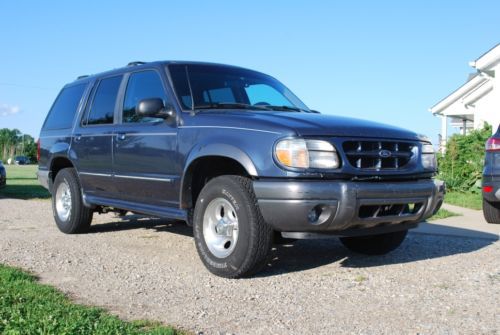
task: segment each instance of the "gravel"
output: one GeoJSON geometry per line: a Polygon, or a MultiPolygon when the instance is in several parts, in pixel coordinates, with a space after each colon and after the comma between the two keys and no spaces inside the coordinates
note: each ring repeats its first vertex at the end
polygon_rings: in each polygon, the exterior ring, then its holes
{"type": "Polygon", "coordinates": [[[21,267],[37,274],[43,282],[56,286],[78,302],[101,306],[125,319],[153,319],[198,333],[209,334],[331,334],[335,333],[374,334],[402,333],[411,334],[498,334],[500,330],[500,242],[487,240],[411,233],[399,249],[385,256],[371,257],[356,255],[343,248],[338,240],[305,240],[273,249],[272,260],[266,270],[252,279],[228,280],[213,276],[203,266],[195,250],[191,229],[182,223],[136,216],[117,218],[112,214],[95,215],[91,232],[84,235],[63,235],[55,226],[49,201],[0,199],[0,263],[21,267]]]}

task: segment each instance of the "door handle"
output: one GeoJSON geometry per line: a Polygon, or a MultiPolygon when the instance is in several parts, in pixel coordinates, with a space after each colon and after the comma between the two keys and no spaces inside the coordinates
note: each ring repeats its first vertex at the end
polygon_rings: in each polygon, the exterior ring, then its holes
{"type": "Polygon", "coordinates": [[[122,141],[126,139],[126,134],[122,133],[118,133],[120,134],[117,134],[117,140],[122,141]]]}

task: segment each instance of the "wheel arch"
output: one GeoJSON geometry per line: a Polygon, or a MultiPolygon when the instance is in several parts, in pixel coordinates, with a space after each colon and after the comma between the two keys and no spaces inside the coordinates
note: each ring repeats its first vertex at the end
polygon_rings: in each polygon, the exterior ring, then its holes
{"type": "Polygon", "coordinates": [[[218,176],[228,174],[245,176],[250,178],[258,176],[255,166],[249,157],[244,152],[239,149],[229,145],[217,145],[202,149],[195,155],[188,159],[183,174],[180,191],[180,200],[181,208],[192,208],[202,187],[211,179],[218,176]]]}
{"type": "Polygon", "coordinates": [[[49,166],[50,175],[49,173],[50,183],[51,186],[53,184],[55,179],[58,172],[65,168],[73,168],[75,167],[73,163],[70,159],[64,156],[56,156],[51,159],[49,166]]]}

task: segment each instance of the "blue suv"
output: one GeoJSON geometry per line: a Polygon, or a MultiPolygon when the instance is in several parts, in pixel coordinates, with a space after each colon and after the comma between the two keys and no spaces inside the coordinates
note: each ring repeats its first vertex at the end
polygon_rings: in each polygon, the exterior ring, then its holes
{"type": "Polygon", "coordinates": [[[226,65],[192,62],[163,61],[147,63],[135,62],[123,68],[95,75],[82,77],[64,87],[51,108],[41,130],[39,146],[40,161],[38,175],[41,184],[50,190],[55,221],[61,231],[68,234],[88,232],[94,212],[127,211],[165,218],[182,220],[193,227],[195,244],[203,264],[215,275],[231,278],[253,275],[264,265],[273,242],[283,238],[312,238],[338,236],[344,245],[353,251],[368,254],[384,254],[398,247],[404,239],[408,230],[437,211],[443,199],[444,185],[433,179],[436,172],[436,160],[433,146],[426,137],[407,130],[367,121],[322,114],[310,109],[286,87],[271,76],[247,69],[226,65]]]}

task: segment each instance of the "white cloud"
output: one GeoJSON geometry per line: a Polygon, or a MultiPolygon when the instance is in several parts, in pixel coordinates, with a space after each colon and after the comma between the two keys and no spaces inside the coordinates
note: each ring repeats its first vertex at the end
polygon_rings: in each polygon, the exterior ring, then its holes
{"type": "Polygon", "coordinates": [[[7,116],[16,114],[20,112],[21,110],[19,106],[12,106],[5,104],[1,104],[0,107],[0,116],[7,116]]]}

